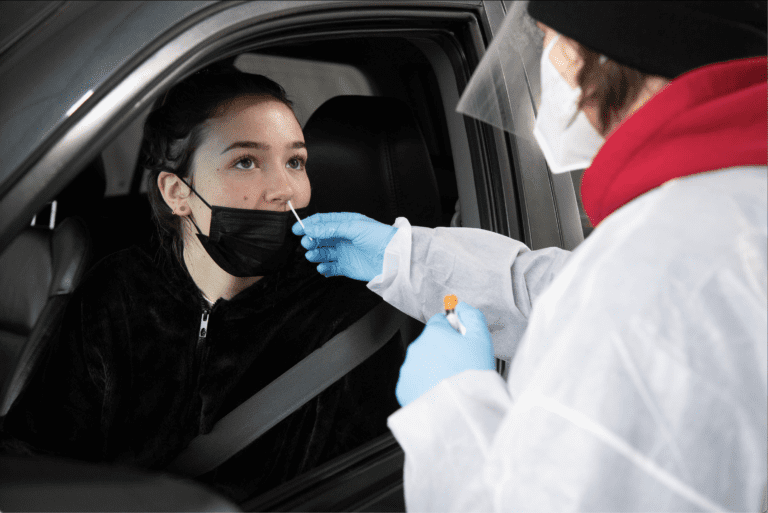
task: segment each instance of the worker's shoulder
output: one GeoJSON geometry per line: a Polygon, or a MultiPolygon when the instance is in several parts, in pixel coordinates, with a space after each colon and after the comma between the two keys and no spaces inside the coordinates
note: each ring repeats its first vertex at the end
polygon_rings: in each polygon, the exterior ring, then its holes
{"type": "MultiPolygon", "coordinates": [[[[675,218],[683,223],[691,221],[691,213],[701,217],[695,221],[726,227],[726,223],[765,227],[768,221],[766,214],[768,199],[766,192],[768,185],[768,168],[764,166],[740,166],[700,173],[668,181],[650,194],[653,202],[663,209],[678,214],[675,218]]],[[[732,226],[727,228],[732,231],[732,226]]]]}
{"type": "Polygon", "coordinates": [[[563,295],[583,296],[585,290],[589,290],[598,305],[614,304],[616,312],[635,312],[643,304],[657,303],[661,298],[682,300],[697,294],[705,282],[726,274],[744,283],[762,279],[750,274],[753,268],[765,267],[766,253],[766,167],[751,167],[722,170],[673,180],[633,200],[605,219],[574,252],[558,277],[557,287],[563,295]]]}
{"type": "Polygon", "coordinates": [[[632,261],[632,255],[658,261],[669,260],[671,250],[680,255],[692,256],[702,251],[712,255],[719,249],[727,251],[744,232],[765,234],[768,217],[766,187],[766,166],[737,167],[701,173],[671,180],[631,201],[606,219],[592,234],[615,250],[624,250],[628,252],[627,257],[632,261]]]}
{"type": "Polygon", "coordinates": [[[673,283],[679,294],[695,294],[705,281],[726,273],[742,281],[753,280],[746,259],[755,260],[765,266],[768,216],[766,196],[766,170],[765,166],[733,168],[704,173],[670,181],[636,199],[618,210],[596,229],[585,242],[586,260],[604,262],[593,271],[607,281],[620,280],[625,291],[652,298],[660,294],[669,295],[673,283]]]}

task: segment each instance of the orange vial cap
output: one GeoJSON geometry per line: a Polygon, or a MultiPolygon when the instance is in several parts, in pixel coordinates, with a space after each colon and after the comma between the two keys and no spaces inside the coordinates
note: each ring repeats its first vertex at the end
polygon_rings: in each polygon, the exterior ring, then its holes
{"type": "Polygon", "coordinates": [[[450,295],[446,295],[444,298],[444,304],[445,310],[452,310],[457,306],[458,302],[457,296],[452,294],[450,295]]]}

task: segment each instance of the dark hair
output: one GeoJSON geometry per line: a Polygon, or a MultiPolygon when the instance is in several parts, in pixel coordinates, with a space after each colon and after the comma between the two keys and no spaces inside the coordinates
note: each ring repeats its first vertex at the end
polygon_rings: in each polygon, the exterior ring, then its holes
{"type": "Polygon", "coordinates": [[[219,108],[241,96],[265,96],[279,101],[293,110],[292,103],[281,86],[267,77],[238,71],[231,62],[217,63],[201,70],[175,85],[157,100],[155,108],[145,122],[139,162],[148,170],[148,196],[161,247],[171,252],[183,265],[183,228],[181,218],[175,215],[162,197],[157,182],[159,174],[164,171],[173,173],[191,183],[190,168],[194,154],[201,142],[202,125],[207,120],[217,116],[219,108]]]}
{"type": "Polygon", "coordinates": [[[643,88],[647,79],[650,75],[639,71],[631,67],[620,64],[608,58],[603,58],[604,62],[600,64],[601,54],[590,49],[576,42],[575,46],[584,63],[575,79],[583,92],[578,103],[578,108],[582,109],[585,105],[592,104],[597,106],[598,130],[605,137],[608,128],[615,121],[621,118],[636,99],[643,88]]]}

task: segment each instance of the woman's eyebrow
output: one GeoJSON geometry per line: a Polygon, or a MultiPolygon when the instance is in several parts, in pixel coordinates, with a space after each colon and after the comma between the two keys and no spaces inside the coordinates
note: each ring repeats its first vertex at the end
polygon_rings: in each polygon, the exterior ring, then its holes
{"type": "MultiPolygon", "coordinates": [[[[268,144],[259,142],[249,141],[239,141],[232,144],[225,149],[221,154],[223,154],[233,149],[238,148],[250,148],[260,150],[268,150],[272,147],[268,144]]],[[[302,141],[296,141],[287,145],[288,148],[295,149],[306,148],[306,144],[302,141]]]]}

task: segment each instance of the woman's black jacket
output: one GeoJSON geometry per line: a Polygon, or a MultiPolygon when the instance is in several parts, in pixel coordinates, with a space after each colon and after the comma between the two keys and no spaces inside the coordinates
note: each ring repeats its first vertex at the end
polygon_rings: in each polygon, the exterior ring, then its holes
{"type": "MultiPolygon", "coordinates": [[[[374,307],[381,300],[361,283],[344,278],[323,278],[304,257],[300,249],[286,268],[255,283],[228,301],[220,298],[210,310],[185,268],[162,249],[151,258],[149,250],[134,247],[106,257],[88,273],[69,303],[59,338],[36,375],[4,420],[3,434],[30,444],[35,451],[93,461],[117,462],[162,470],[196,435],[209,432],[217,420],[374,307]],[[208,314],[207,331],[201,334],[201,320],[208,314]]],[[[385,418],[398,407],[393,393],[405,351],[396,336],[372,357],[266,433],[237,456],[202,478],[236,500],[264,491],[387,431],[385,418]]]]}

